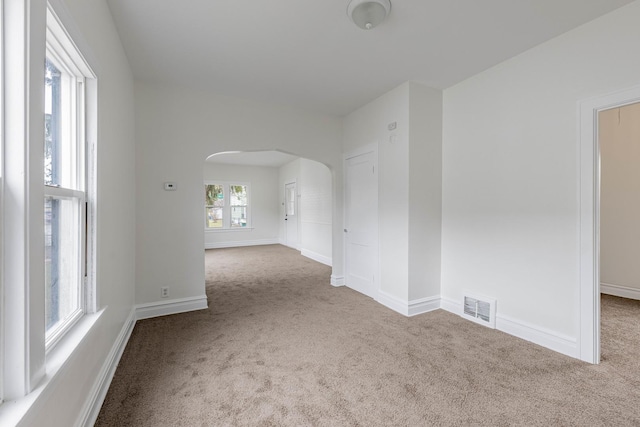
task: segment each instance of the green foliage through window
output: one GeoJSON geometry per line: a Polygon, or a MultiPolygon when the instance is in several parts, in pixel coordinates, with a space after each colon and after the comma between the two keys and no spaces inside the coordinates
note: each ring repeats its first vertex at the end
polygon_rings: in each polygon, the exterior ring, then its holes
{"type": "Polygon", "coordinates": [[[205,185],[205,205],[209,206],[213,206],[220,207],[224,206],[224,192],[223,185],[211,184],[213,185],[205,185]]]}
{"type": "Polygon", "coordinates": [[[247,227],[248,223],[248,185],[234,185],[223,183],[221,184],[205,184],[205,220],[207,228],[238,228],[247,227]]]}

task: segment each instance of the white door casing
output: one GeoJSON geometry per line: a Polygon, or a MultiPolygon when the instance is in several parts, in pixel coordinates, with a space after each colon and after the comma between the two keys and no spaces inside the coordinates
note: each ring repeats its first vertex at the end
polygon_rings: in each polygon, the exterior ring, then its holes
{"type": "Polygon", "coordinates": [[[298,210],[296,190],[296,182],[295,182],[285,184],[285,198],[284,196],[285,204],[285,245],[299,250],[298,237],[298,210]]]}
{"type": "Polygon", "coordinates": [[[345,253],[345,284],[349,287],[377,300],[378,289],[375,278],[378,271],[378,190],[377,167],[377,153],[374,146],[369,149],[345,157],[345,227],[344,231],[345,253]]]}
{"type": "Polygon", "coordinates": [[[579,203],[580,220],[579,233],[579,261],[580,265],[579,294],[579,332],[578,343],[579,359],[594,364],[600,363],[600,170],[600,150],[598,138],[598,112],[640,102],[640,85],[629,89],[579,102],[578,107],[580,184],[579,203]]]}

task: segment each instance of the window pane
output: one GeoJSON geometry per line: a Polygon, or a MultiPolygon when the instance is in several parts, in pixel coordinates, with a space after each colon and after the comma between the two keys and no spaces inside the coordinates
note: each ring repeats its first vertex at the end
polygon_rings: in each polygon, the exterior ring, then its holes
{"type": "Polygon", "coordinates": [[[61,185],[60,167],[61,117],[61,72],[46,58],[45,65],[45,138],[44,153],[45,161],[44,168],[45,184],[50,185],[61,185]]]}
{"type": "Polygon", "coordinates": [[[80,293],[81,277],[79,257],[80,253],[79,224],[79,204],[77,200],[58,199],[48,196],[45,200],[45,282],[46,286],[45,297],[45,314],[47,334],[53,331],[62,323],[80,309],[80,293]]]}
{"type": "Polygon", "coordinates": [[[73,189],[81,190],[82,181],[78,170],[78,158],[80,154],[76,142],[77,125],[76,114],[76,93],[74,80],[70,74],[60,70],[48,57],[45,62],[45,126],[44,163],[44,180],[46,185],[57,186],[73,189]]]}
{"type": "Polygon", "coordinates": [[[242,185],[230,185],[231,199],[231,206],[247,206],[247,190],[246,186],[242,185]]]}
{"type": "Polygon", "coordinates": [[[244,207],[240,207],[234,206],[236,207],[231,207],[231,227],[235,228],[236,227],[246,227],[247,223],[246,220],[246,216],[247,208],[243,206],[244,207]]]}
{"type": "Polygon", "coordinates": [[[205,206],[209,206],[222,207],[224,206],[224,191],[222,185],[213,184],[211,185],[205,185],[205,206]]]}
{"type": "Polygon", "coordinates": [[[285,200],[286,208],[286,215],[291,215],[292,216],[296,214],[295,211],[296,202],[295,197],[295,187],[291,186],[286,188],[286,202],[285,200]]]}
{"type": "Polygon", "coordinates": [[[212,207],[206,207],[206,223],[208,228],[220,228],[224,225],[222,223],[223,215],[222,208],[212,207]]]}

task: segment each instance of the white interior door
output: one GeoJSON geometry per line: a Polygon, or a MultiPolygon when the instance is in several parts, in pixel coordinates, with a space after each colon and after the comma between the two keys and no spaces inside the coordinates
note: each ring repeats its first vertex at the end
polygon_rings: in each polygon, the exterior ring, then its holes
{"type": "Polygon", "coordinates": [[[378,189],[375,152],[371,151],[363,154],[347,158],[345,164],[345,282],[347,286],[375,299],[377,295],[377,287],[374,279],[378,264],[377,236],[378,200],[378,189]]]}
{"type": "Polygon", "coordinates": [[[285,184],[285,244],[290,247],[298,249],[298,210],[296,192],[296,182],[285,184]]]}

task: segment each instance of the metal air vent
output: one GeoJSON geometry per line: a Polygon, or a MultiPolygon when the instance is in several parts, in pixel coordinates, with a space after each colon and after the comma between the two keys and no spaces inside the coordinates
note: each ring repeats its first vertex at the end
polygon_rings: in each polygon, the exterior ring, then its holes
{"type": "Polygon", "coordinates": [[[464,317],[475,322],[495,329],[495,316],[496,300],[493,299],[466,294],[464,298],[463,318],[464,317]]]}

